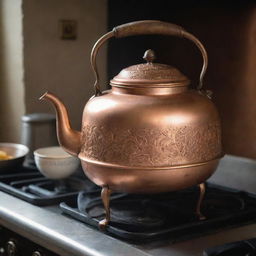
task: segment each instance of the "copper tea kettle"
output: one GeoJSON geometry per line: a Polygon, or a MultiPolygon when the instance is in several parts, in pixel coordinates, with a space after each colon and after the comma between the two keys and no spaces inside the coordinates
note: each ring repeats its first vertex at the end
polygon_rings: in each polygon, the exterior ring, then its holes
{"type": "Polygon", "coordinates": [[[99,223],[101,227],[107,226],[110,218],[109,203],[110,191],[116,191],[132,193],[156,193],[182,189],[200,184],[201,192],[197,207],[197,213],[201,218],[200,206],[204,190],[203,182],[210,177],[215,170],[222,153],[220,119],[216,108],[210,99],[208,93],[202,89],[203,79],[208,63],[207,54],[204,47],[198,39],[179,26],[161,21],[147,20],[129,23],[119,26],[101,37],[94,46],[91,53],[91,64],[96,77],[95,88],[95,95],[85,105],[82,122],[82,132],[71,129],[66,108],[58,98],[49,92],[45,93],[40,99],[50,100],[54,104],[57,114],[57,130],[59,142],[66,151],[80,158],[85,173],[93,182],[102,187],[102,197],[106,212],[106,218],[99,223]],[[102,92],[99,85],[99,77],[96,62],[96,57],[99,49],[109,38],[114,37],[118,38],[146,34],[158,34],[176,36],[191,40],[200,49],[203,59],[203,66],[200,76],[199,84],[196,90],[188,89],[189,81],[182,73],[175,68],[167,65],[154,63],[154,54],[152,50],[147,50],[144,56],[146,63],[127,67],[109,82],[113,89],[102,92]]]}

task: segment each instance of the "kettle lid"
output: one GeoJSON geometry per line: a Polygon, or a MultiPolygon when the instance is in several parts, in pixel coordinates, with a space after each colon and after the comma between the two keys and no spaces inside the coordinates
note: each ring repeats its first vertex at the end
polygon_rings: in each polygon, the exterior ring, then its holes
{"type": "Polygon", "coordinates": [[[121,87],[154,87],[168,87],[187,86],[190,82],[188,78],[184,75],[177,69],[169,65],[161,64],[157,63],[153,63],[155,56],[154,52],[150,49],[145,52],[143,57],[148,63],[139,64],[130,66],[120,71],[120,73],[111,80],[110,83],[112,86],[121,87]]]}

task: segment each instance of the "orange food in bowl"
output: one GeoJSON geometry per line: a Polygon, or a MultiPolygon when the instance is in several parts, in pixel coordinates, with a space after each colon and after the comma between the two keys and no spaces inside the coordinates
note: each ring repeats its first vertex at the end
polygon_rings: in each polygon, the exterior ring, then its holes
{"type": "Polygon", "coordinates": [[[9,155],[4,151],[0,150],[0,160],[8,160],[13,158],[13,157],[9,155]]]}

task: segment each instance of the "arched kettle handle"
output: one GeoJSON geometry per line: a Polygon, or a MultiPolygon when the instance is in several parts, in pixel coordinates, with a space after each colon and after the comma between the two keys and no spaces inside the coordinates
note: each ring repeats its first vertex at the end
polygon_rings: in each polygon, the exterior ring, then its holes
{"type": "Polygon", "coordinates": [[[203,64],[202,69],[200,75],[199,84],[197,87],[198,90],[201,90],[203,85],[203,80],[208,64],[208,58],[207,53],[204,47],[200,41],[193,35],[186,31],[181,27],[177,25],[170,23],[154,20],[141,20],[143,21],[138,21],[124,24],[116,27],[111,31],[102,36],[94,45],[91,54],[91,64],[96,80],[94,85],[95,91],[95,96],[101,94],[99,82],[99,76],[96,61],[97,54],[99,49],[106,41],[112,37],[120,38],[125,37],[137,35],[148,35],[152,34],[157,35],[168,35],[175,36],[188,39],[192,41],[199,49],[202,55],[203,59],[203,64]]]}

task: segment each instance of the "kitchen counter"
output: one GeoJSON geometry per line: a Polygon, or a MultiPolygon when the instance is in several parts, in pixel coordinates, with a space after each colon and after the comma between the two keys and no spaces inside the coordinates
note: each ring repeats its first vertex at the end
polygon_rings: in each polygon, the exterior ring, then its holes
{"type": "MultiPolygon", "coordinates": [[[[133,245],[108,236],[82,223],[60,214],[58,207],[37,207],[0,191],[0,225],[9,229],[54,252],[62,256],[137,256],[143,256],[150,255],[165,256],[169,255],[174,256],[197,256],[202,255],[203,249],[229,242],[256,237],[256,224],[253,224],[237,228],[221,231],[217,233],[173,244],[167,241],[156,242],[145,245],[133,245]]],[[[231,168],[232,176],[236,176],[236,172],[241,173],[243,178],[240,179],[238,184],[230,183],[232,179],[229,179],[230,186],[238,188],[245,186],[251,192],[255,192],[255,187],[256,178],[251,176],[256,170],[254,161],[240,158],[227,156],[222,161],[216,175],[212,178],[212,182],[217,182],[221,181],[225,183],[225,177],[229,177],[231,168]],[[243,172],[239,166],[241,159],[248,168],[242,168],[243,172]],[[230,168],[230,159],[234,165],[230,168]],[[244,179],[249,179],[247,183],[244,179]]]]}

